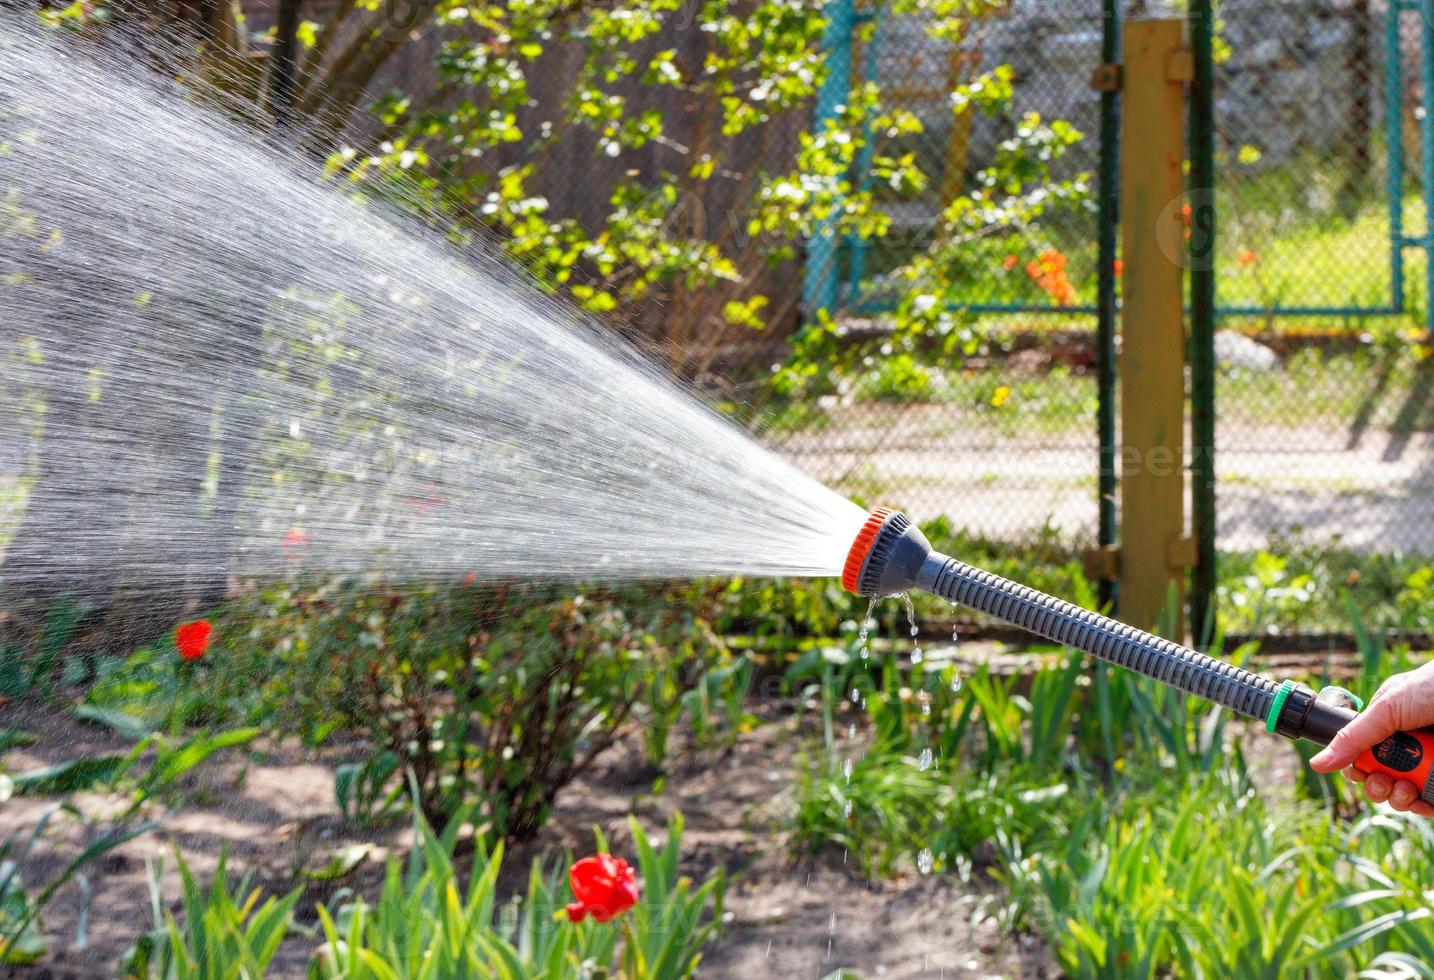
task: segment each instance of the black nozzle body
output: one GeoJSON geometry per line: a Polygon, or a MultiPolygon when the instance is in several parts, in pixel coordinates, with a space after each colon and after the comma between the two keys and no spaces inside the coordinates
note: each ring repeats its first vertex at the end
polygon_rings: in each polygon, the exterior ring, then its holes
{"type": "Polygon", "coordinates": [[[1278,686],[1269,679],[1008,580],[933,551],[925,537],[903,514],[880,511],[874,513],[853,547],[844,581],[863,596],[890,595],[915,588],[926,591],[1053,641],[1224,706],[1244,716],[1266,721],[1278,686]]]}
{"type": "Polygon", "coordinates": [[[870,546],[857,578],[857,593],[866,596],[887,596],[906,591],[914,587],[922,566],[933,552],[928,540],[909,518],[897,511],[886,516],[870,546]]]}

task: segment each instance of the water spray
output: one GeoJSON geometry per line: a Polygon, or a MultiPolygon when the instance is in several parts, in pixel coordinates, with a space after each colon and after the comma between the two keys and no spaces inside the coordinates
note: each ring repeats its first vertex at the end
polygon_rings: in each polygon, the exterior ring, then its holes
{"type": "MultiPolygon", "coordinates": [[[[919,589],[1219,705],[1264,724],[1269,732],[1326,746],[1363,706],[1357,697],[1335,686],[1319,691],[1290,680],[1278,682],[1018,584],[934,551],[925,536],[905,515],[883,508],[871,513],[853,542],[843,569],[842,584],[848,590],[870,598],[919,589]]],[[[1366,773],[1381,772],[1422,787],[1421,799],[1434,805],[1434,728],[1395,733],[1362,755],[1354,764],[1366,773]]]]}

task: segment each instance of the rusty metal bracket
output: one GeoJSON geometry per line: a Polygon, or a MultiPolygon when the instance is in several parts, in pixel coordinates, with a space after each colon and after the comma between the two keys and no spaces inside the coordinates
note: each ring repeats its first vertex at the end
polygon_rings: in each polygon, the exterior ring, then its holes
{"type": "Polygon", "coordinates": [[[1088,549],[1084,555],[1084,575],[1089,582],[1112,581],[1118,579],[1119,563],[1119,545],[1106,545],[1088,549]]]}
{"type": "Polygon", "coordinates": [[[1117,63],[1106,63],[1097,66],[1092,72],[1090,79],[1090,87],[1099,92],[1119,92],[1122,82],[1122,72],[1121,65],[1117,63]]]}
{"type": "Polygon", "coordinates": [[[1187,534],[1167,540],[1166,559],[1169,568],[1176,570],[1194,566],[1196,559],[1196,550],[1195,539],[1187,534]]]}

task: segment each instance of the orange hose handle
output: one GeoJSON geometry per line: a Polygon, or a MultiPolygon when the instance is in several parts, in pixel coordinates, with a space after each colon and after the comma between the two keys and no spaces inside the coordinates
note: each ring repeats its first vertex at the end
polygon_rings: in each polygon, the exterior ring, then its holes
{"type": "Polygon", "coordinates": [[[1420,790],[1423,801],[1434,804],[1434,762],[1434,727],[1409,731],[1397,732],[1363,753],[1355,762],[1355,767],[1366,773],[1382,772],[1397,780],[1413,783],[1420,790]]]}

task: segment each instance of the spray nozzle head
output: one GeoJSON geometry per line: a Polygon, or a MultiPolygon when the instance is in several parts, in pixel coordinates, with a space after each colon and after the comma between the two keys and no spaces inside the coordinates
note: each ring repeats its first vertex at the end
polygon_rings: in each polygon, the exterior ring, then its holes
{"type": "Polygon", "coordinates": [[[843,569],[842,584],[847,590],[865,596],[885,596],[909,590],[917,586],[917,573],[932,549],[924,535],[905,515],[887,508],[878,508],[867,517],[849,552],[843,569]]]}

